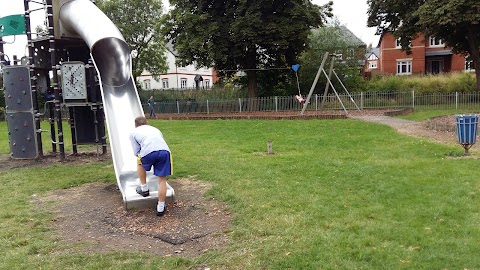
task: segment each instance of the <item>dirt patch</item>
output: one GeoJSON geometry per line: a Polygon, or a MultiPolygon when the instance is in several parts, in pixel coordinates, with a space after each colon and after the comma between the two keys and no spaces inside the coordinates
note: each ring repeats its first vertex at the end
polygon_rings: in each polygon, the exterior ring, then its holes
{"type": "Polygon", "coordinates": [[[424,122],[427,128],[438,131],[455,132],[456,132],[455,117],[456,119],[455,115],[447,115],[449,116],[444,116],[436,117],[429,119],[425,120],[424,122]]]}
{"type": "Polygon", "coordinates": [[[59,153],[52,153],[44,154],[43,158],[33,159],[11,159],[9,155],[0,155],[0,171],[6,171],[12,169],[25,167],[40,166],[66,165],[69,164],[86,164],[99,162],[106,161],[111,161],[111,155],[108,153],[103,155],[99,153],[94,152],[93,147],[91,148],[87,148],[77,154],[70,154],[66,155],[64,160],[61,163],[59,153]]]}
{"type": "Polygon", "coordinates": [[[167,114],[161,114],[157,115],[156,119],[171,120],[243,120],[298,120],[321,119],[344,119],[348,117],[348,115],[383,115],[389,112],[397,112],[400,110],[390,110],[379,109],[375,110],[351,110],[347,113],[343,110],[328,110],[306,111],[301,116],[301,110],[295,111],[268,111],[238,112],[229,114],[219,113],[214,113],[204,114],[200,113],[180,114],[171,113],[167,114]]]}
{"type": "Polygon", "coordinates": [[[35,204],[41,207],[46,207],[55,214],[54,224],[56,233],[59,237],[61,242],[70,243],[81,243],[75,249],[85,253],[95,253],[113,251],[144,251],[163,256],[181,255],[186,256],[196,256],[209,250],[218,248],[224,245],[228,239],[228,227],[230,220],[230,213],[226,210],[226,206],[213,199],[205,199],[204,194],[211,186],[207,183],[196,181],[192,179],[177,179],[168,183],[176,190],[176,201],[168,204],[167,213],[162,217],[157,217],[153,208],[133,210],[125,210],[120,192],[115,184],[96,183],[84,185],[64,190],[57,190],[41,196],[37,196],[35,204]]]}

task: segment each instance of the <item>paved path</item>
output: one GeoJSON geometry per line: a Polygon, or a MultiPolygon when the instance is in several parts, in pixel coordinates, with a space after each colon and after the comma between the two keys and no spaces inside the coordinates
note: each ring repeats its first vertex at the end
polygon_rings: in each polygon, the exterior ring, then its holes
{"type": "MultiPolygon", "coordinates": [[[[444,143],[449,144],[458,144],[455,132],[443,132],[434,130],[427,128],[425,124],[421,122],[414,121],[402,119],[394,117],[385,116],[379,115],[359,116],[355,116],[351,115],[353,116],[348,116],[348,118],[380,124],[387,125],[393,128],[398,132],[403,134],[420,138],[424,138],[432,140],[436,142],[444,143]]],[[[472,147],[477,149],[478,145],[477,144],[472,147]]]]}

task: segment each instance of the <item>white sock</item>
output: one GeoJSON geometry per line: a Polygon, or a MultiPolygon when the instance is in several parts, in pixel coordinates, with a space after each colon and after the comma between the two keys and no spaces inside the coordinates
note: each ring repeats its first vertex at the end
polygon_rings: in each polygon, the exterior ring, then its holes
{"type": "Polygon", "coordinates": [[[163,212],[165,207],[165,202],[161,202],[159,201],[157,205],[157,211],[159,212],[163,212]]]}
{"type": "Polygon", "coordinates": [[[141,185],[141,190],[144,192],[149,190],[148,185],[149,184],[144,184],[146,185],[141,185]]]}

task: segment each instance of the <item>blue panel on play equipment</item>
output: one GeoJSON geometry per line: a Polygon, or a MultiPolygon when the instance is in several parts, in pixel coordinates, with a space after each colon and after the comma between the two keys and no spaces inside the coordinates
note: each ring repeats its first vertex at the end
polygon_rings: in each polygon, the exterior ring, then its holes
{"type": "Polygon", "coordinates": [[[457,115],[456,118],[456,126],[459,144],[475,144],[478,130],[478,119],[479,119],[478,115],[457,115]]]}

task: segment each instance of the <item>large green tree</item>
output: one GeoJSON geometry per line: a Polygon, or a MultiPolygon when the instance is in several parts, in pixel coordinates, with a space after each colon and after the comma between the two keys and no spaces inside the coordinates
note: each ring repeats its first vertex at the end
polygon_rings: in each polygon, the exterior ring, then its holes
{"type": "Polygon", "coordinates": [[[396,37],[399,38],[403,48],[408,51],[408,47],[411,40],[417,37],[417,33],[421,32],[427,36],[433,36],[442,40],[448,46],[452,48],[454,52],[463,54],[470,57],[474,62],[477,81],[477,88],[480,92],[480,0],[421,0],[368,0],[368,26],[373,27],[377,27],[377,34],[381,34],[387,31],[393,32],[396,37]]]}
{"type": "Polygon", "coordinates": [[[289,66],[296,63],[297,57],[306,47],[307,38],[310,28],[323,25],[327,16],[331,16],[331,2],[322,6],[314,5],[308,0],[226,0],[222,1],[208,0],[170,0],[172,7],[166,19],[164,31],[167,38],[172,41],[178,53],[178,61],[180,65],[194,64],[206,67],[212,66],[223,75],[228,75],[237,70],[244,70],[248,78],[248,96],[253,97],[258,96],[257,79],[257,69],[268,69],[289,66]]]}
{"type": "Polygon", "coordinates": [[[132,56],[132,72],[135,80],[145,69],[155,75],[165,73],[167,69],[164,41],[164,37],[160,34],[162,11],[162,0],[97,0],[97,4],[102,11],[108,16],[119,29],[126,41],[132,51],[137,51],[132,56]]]}

